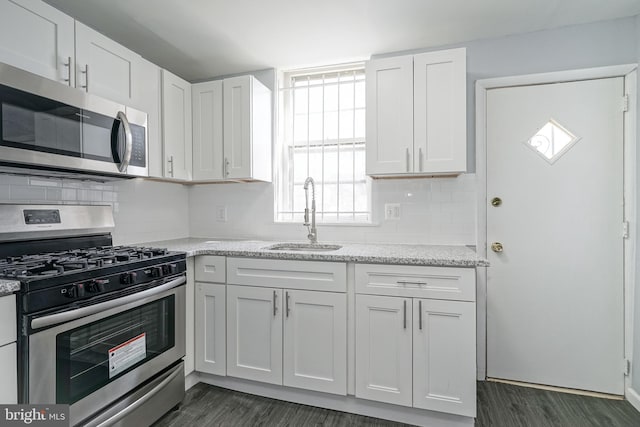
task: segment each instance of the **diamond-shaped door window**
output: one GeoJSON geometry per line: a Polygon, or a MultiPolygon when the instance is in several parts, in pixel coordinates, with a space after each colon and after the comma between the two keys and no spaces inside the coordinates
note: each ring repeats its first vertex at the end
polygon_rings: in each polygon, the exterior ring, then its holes
{"type": "Polygon", "coordinates": [[[535,135],[525,142],[526,145],[551,164],[552,164],[571,148],[580,139],[558,123],[554,119],[550,119],[544,126],[537,131],[535,135]]]}

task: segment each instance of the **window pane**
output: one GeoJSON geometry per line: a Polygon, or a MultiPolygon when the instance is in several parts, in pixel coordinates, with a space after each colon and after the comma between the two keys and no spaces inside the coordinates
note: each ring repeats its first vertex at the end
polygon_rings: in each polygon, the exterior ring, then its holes
{"type": "Polygon", "coordinates": [[[353,211],[354,207],[353,202],[353,190],[354,190],[353,186],[350,182],[349,184],[339,184],[339,209],[342,213],[342,211],[349,212],[353,211]]]}
{"type": "Polygon", "coordinates": [[[355,122],[354,137],[357,138],[365,138],[365,111],[363,110],[356,110],[355,113],[355,122]]]}
{"type": "Polygon", "coordinates": [[[321,113],[323,110],[323,92],[322,87],[313,87],[309,89],[309,113],[321,113]]]}
{"type": "Polygon", "coordinates": [[[308,89],[295,89],[294,94],[294,100],[295,108],[294,110],[296,114],[306,114],[308,106],[308,89]]]}
{"type": "Polygon", "coordinates": [[[294,141],[297,143],[302,142],[306,142],[308,134],[307,131],[307,124],[308,116],[305,114],[296,114],[294,120],[294,141]]]}
{"type": "Polygon", "coordinates": [[[355,84],[355,107],[358,108],[365,108],[365,85],[364,81],[360,81],[355,84]]]}
{"type": "Polygon", "coordinates": [[[322,118],[322,113],[311,113],[309,116],[309,141],[320,141],[323,139],[322,118]]]}
{"type": "Polygon", "coordinates": [[[338,111],[338,85],[325,86],[324,97],[325,97],[324,102],[324,107],[326,112],[333,111],[338,111]]]}
{"type": "Polygon", "coordinates": [[[342,84],[342,82],[339,86],[339,102],[341,110],[348,109],[352,109],[354,104],[354,86],[352,83],[342,84]]]}
{"type": "Polygon", "coordinates": [[[338,139],[338,112],[329,112],[325,114],[324,132],[324,136],[325,140],[334,140],[338,139]]]}
{"type": "Polygon", "coordinates": [[[348,110],[344,111],[341,111],[339,116],[340,120],[339,127],[339,138],[343,139],[344,138],[353,138],[354,136],[353,131],[354,133],[354,119],[353,110],[348,110]]]}

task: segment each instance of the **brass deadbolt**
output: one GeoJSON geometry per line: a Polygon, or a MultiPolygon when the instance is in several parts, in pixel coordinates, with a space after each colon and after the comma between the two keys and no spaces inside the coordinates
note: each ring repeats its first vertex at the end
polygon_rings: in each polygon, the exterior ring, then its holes
{"type": "Polygon", "coordinates": [[[497,197],[494,197],[491,201],[491,205],[494,207],[499,207],[502,203],[502,202],[501,198],[497,197]]]}
{"type": "Polygon", "coordinates": [[[503,251],[503,245],[499,242],[494,242],[491,244],[491,248],[494,252],[498,253],[503,251]]]}

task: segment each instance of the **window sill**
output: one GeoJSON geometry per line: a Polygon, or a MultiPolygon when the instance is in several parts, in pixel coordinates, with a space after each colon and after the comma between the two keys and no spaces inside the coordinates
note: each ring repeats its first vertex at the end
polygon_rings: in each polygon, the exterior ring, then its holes
{"type": "MultiPolygon", "coordinates": [[[[343,222],[317,222],[316,224],[317,226],[342,227],[375,227],[380,226],[380,223],[370,222],[349,223],[343,222]]],[[[301,226],[303,224],[298,221],[274,221],[273,223],[276,225],[297,225],[301,226]]]]}

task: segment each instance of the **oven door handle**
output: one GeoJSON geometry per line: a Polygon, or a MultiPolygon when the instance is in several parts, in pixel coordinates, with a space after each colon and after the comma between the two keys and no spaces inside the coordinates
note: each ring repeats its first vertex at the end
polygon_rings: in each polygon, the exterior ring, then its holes
{"type": "Polygon", "coordinates": [[[64,312],[36,318],[31,320],[31,328],[35,330],[57,324],[71,321],[107,310],[119,306],[147,298],[183,284],[186,282],[186,276],[181,276],[162,285],[120,298],[93,305],[64,312]]]}

